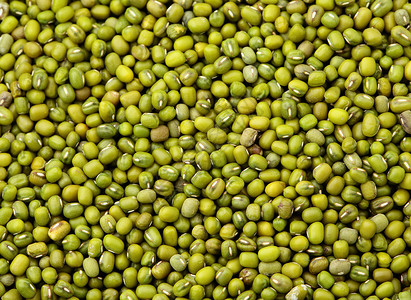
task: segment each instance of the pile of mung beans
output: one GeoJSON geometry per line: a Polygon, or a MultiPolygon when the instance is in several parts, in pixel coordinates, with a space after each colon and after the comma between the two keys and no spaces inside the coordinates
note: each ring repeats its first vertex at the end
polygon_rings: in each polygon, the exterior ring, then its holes
{"type": "Polygon", "coordinates": [[[311,300],[410,300],[411,266],[411,153],[411,3],[405,0],[141,0],[0,0],[0,295],[2,300],[36,299],[139,300],[228,300],[311,300]]]}

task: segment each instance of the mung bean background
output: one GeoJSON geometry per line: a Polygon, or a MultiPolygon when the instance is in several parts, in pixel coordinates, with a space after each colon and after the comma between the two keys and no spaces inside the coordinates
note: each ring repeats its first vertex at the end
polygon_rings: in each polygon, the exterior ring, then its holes
{"type": "Polygon", "coordinates": [[[406,0],[197,0],[0,0],[0,295],[2,300],[37,299],[140,300],[232,300],[305,300],[410,300],[411,265],[411,200],[411,4],[406,0]]]}

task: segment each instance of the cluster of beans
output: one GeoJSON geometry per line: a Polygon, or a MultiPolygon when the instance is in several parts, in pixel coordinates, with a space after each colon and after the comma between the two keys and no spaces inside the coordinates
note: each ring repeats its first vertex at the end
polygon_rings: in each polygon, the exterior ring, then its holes
{"type": "Polygon", "coordinates": [[[225,299],[348,300],[410,300],[411,264],[410,192],[411,188],[411,4],[406,0],[197,0],[13,0],[0,2],[0,295],[2,300],[34,299],[143,300],[225,299]]]}

